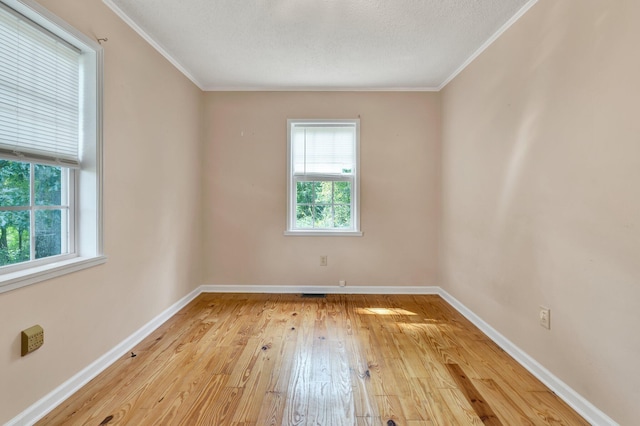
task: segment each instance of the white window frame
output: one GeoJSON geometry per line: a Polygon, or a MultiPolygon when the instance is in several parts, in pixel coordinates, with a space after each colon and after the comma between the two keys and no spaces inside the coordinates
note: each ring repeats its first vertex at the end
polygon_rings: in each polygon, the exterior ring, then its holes
{"type": "Polygon", "coordinates": [[[287,119],[287,220],[284,235],[291,236],[362,236],[363,234],[360,228],[360,119],[287,119]],[[334,175],[318,173],[308,173],[303,176],[294,176],[293,170],[292,127],[297,124],[312,124],[319,125],[342,124],[354,124],[356,130],[355,147],[355,163],[352,175],[334,175]],[[321,228],[313,229],[296,227],[296,183],[299,181],[346,181],[351,182],[351,204],[352,224],[351,228],[321,228]]]}
{"type": "Polygon", "coordinates": [[[107,262],[103,252],[102,173],[103,49],[99,44],[82,33],[32,0],[0,0],[3,4],[74,46],[82,52],[80,60],[81,82],[80,168],[72,171],[74,177],[69,189],[70,214],[75,220],[70,231],[70,248],[71,253],[7,266],[0,268],[0,293],[8,291],[98,265],[107,262]]]}
{"type": "Polygon", "coordinates": [[[2,266],[0,270],[3,274],[7,274],[69,259],[76,258],[75,251],[76,240],[75,236],[76,230],[74,224],[76,223],[75,216],[76,212],[74,196],[75,196],[75,183],[76,170],[73,168],[67,168],[62,166],[62,201],[60,205],[37,205],[35,198],[35,166],[40,163],[29,161],[22,161],[29,165],[30,191],[30,200],[29,205],[17,206],[0,207],[0,211],[30,211],[30,224],[29,228],[30,242],[30,260],[28,261],[2,266]],[[61,210],[66,211],[64,216],[67,220],[62,220],[62,226],[61,233],[64,237],[61,242],[62,250],[61,254],[38,259],[35,258],[36,243],[35,226],[36,217],[35,212],[43,210],[61,210]]]}

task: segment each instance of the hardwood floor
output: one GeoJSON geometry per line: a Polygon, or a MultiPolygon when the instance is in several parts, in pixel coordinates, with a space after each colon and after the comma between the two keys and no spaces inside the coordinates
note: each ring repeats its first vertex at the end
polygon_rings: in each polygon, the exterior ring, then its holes
{"type": "Polygon", "coordinates": [[[133,349],[134,356],[123,357],[40,421],[41,425],[380,425],[588,425],[583,419],[443,300],[437,296],[329,295],[325,298],[303,298],[297,295],[202,294],[133,349]]]}

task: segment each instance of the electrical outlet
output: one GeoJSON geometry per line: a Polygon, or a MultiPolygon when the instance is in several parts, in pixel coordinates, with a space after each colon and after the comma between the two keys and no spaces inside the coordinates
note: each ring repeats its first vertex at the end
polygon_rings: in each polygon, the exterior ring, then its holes
{"type": "Polygon", "coordinates": [[[345,287],[346,285],[346,281],[344,280],[340,280],[339,282],[339,286],[341,287],[345,287]]]}
{"type": "Polygon", "coordinates": [[[327,256],[325,255],[321,256],[320,257],[320,266],[327,266],[327,256]]]}
{"type": "Polygon", "coordinates": [[[550,329],[550,309],[543,306],[540,306],[539,315],[539,320],[540,326],[541,326],[547,329],[550,329]]]}
{"type": "Polygon", "coordinates": [[[22,331],[21,336],[21,355],[24,356],[36,350],[42,346],[44,342],[44,332],[42,326],[36,325],[22,331]]]}

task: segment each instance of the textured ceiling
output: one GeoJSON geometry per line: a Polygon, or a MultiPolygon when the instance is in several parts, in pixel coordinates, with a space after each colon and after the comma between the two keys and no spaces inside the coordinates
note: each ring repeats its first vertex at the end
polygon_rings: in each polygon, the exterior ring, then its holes
{"type": "Polygon", "coordinates": [[[534,4],[536,0],[259,0],[252,1],[222,0],[103,0],[109,6],[201,88],[207,90],[438,90],[504,30],[534,4]]]}

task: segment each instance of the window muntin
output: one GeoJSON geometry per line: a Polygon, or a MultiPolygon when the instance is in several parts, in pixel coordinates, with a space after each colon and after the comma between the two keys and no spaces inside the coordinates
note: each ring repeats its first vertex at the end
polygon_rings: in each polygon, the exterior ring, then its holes
{"type": "Polygon", "coordinates": [[[309,181],[304,178],[296,178],[296,209],[295,228],[300,229],[351,229],[352,217],[351,212],[352,184],[350,180],[339,180],[309,181]]]}
{"type": "Polygon", "coordinates": [[[74,210],[71,205],[70,189],[73,185],[75,171],[69,168],[0,159],[0,267],[4,271],[15,269],[25,262],[31,262],[56,256],[60,258],[74,252],[73,227],[74,210]],[[15,265],[12,269],[9,265],[15,265]]]}
{"type": "Polygon", "coordinates": [[[358,220],[358,170],[359,120],[288,120],[289,180],[288,184],[289,200],[287,233],[296,234],[318,233],[341,234],[360,234],[358,220]]]}

